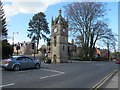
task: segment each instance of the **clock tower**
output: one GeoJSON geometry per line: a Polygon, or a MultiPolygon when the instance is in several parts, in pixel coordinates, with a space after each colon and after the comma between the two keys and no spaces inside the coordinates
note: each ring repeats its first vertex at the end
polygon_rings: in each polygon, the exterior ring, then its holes
{"type": "Polygon", "coordinates": [[[52,62],[59,63],[68,62],[68,19],[65,20],[62,16],[61,13],[62,12],[60,8],[59,13],[59,14],[57,18],[56,17],[54,21],[52,17],[51,28],[51,58],[52,62]]]}

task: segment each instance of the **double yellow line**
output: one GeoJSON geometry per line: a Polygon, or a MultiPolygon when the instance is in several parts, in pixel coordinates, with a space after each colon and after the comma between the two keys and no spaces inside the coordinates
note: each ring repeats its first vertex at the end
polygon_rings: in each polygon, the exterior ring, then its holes
{"type": "Polygon", "coordinates": [[[118,70],[114,70],[113,72],[104,78],[98,83],[89,90],[98,90],[111,78],[118,72],[118,70]]]}

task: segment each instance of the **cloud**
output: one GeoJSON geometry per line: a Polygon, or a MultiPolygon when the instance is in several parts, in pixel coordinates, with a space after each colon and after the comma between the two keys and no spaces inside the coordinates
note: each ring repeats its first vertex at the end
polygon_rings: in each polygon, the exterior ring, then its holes
{"type": "MultiPolygon", "coordinates": [[[[78,1],[103,1],[101,0],[2,0],[4,4],[4,8],[5,12],[7,18],[9,18],[20,13],[31,14],[32,13],[36,13],[42,11],[40,12],[45,12],[47,8],[51,5],[53,5],[60,2],[71,2],[75,1],[73,2],[78,1]]],[[[108,1],[112,1],[114,0],[110,0],[108,1]]],[[[116,0],[114,1],[119,1],[117,0],[116,0]]]]}
{"type": "Polygon", "coordinates": [[[4,4],[4,6],[3,6],[5,11],[6,17],[9,18],[20,13],[23,13],[27,14],[36,13],[42,11],[40,12],[45,12],[46,10],[49,6],[57,3],[62,1],[64,0],[50,0],[49,2],[46,0],[2,0],[4,4]]]}

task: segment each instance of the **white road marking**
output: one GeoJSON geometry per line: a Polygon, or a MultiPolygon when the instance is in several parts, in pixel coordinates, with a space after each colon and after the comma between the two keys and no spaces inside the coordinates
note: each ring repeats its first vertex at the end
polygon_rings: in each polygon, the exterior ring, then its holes
{"type": "Polygon", "coordinates": [[[40,79],[44,79],[50,77],[48,76],[43,76],[45,77],[40,77],[40,79]]]}
{"type": "Polygon", "coordinates": [[[5,87],[15,85],[15,83],[10,83],[12,84],[1,85],[0,88],[3,87],[5,87]]]}
{"type": "Polygon", "coordinates": [[[49,71],[57,73],[64,74],[65,72],[58,71],[54,70],[47,69],[43,69],[41,70],[49,71]]]}
{"type": "Polygon", "coordinates": [[[17,71],[13,73],[22,73],[32,71],[36,71],[34,70],[27,70],[23,71],[17,71]]]}
{"type": "Polygon", "coordinates": [[[66,73],[64,72],[53,70],[45,69],[41,69],[43,70],[53,72],[57,73],[59,74],[55,74],[48,76],[40,77],[40,79],[43,79],[53,77],[64,74],[66,73]]]}
{"type": "MultiPolygon", "coordinates": [[[[52,72],[64,74],[64,72],[54,70],[46,69],[39,69],[42,70],[48,71],[52,72]]],[[[23,71],[17,71],[13,73],[22,73],[32,71],[37,71],[35,70],[27,70],[23,71]]]]}
{"type": "Polygon", "coordinates": [[[48,77],[52,77],[60,75],[62,74],[60,74],[55,74],[48,77]]]}
{"type": "MultiPolygon", "coordinates": [[[[47,69],[41,69],[39,70],[44,70],[45,71],[57,73],[58,74],[54,74],[49,76],[40,77],[40,79],[43,79],[53,77],[60,75],[65,74],[65,72],[53,70],[47,69]]],[[[27,70],[25,71],[17,71],[14,73],[22,73],[32,71],[37,71],[35,70],[27,70]]]]}
{"type": "Polygon", "coordinates": [[[27,71],[17,71],[14,73],[18,73],[25,72],[27,71]]]}
{"type": "Polygon", "coordinates": [[[39,78],[42,79],[53,77],[60,75],[63,75],[61,74],[55,74],[53,75],[41,77],[39,78]]]}

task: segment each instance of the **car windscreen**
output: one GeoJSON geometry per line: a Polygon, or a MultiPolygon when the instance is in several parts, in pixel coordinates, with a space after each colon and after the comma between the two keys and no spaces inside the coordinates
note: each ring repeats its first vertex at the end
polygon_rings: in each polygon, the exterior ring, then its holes
{"type": "Polygon", "coordinates": [[[13,60],[18,58],[18,56],[11,56],[11,58],[9,59],[13,60]]]}

